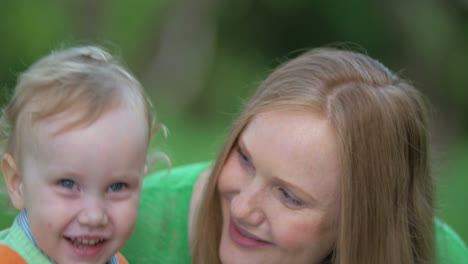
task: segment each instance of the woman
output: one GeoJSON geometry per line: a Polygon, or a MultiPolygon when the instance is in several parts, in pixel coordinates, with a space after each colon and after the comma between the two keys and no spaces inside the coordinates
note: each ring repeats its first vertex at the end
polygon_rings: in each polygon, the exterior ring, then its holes
{"type": "MultiPolygon", "coordinates": [[[[428,135],[426,105],[420,93],[381,64],[365,55],[352,52],[330,49],[314,49],[280,66],[265,80],[248,103],[234,127],[212,169],[199,178],[192,195],[192,209],[189,218],[192,263],[435,263],[432,180],[429,163],[428,135]]],[[[157,234],[155,242],[150,245],[159,257],[173,255],[183,263],[189,262],[183,253],[188,246],[174,246],[174,239],[185,245],[186,236],[182,230],[188,210],[188,203],[176,198],[177,203],[170,202],[166,209],[151,209],[148,205],[152,197],[165,197],[163,201],[173,201],[174,190],[160,194],[169,183],[162,184],[151,176],[144,187],[139,221],[133,241],[141,237],[144,231],[151,233],[150,224],[157,234]]],[[[173,181],[192,182],[207,165],[200,164],[175,170],[170,177],[173,181]],[[186,180],[172,175],[189,175],[186,180]]],[[[437,225],[439,244],[440,236],[453,238],[459,253],[466,258],[466,247],[443,226],[437,225]]],[[[136,254],[149,256],[148,249],[131,241],[126,255],[136,254]]],[[[438,251],[438,260],[443,261],[447,254],[438,251]]],[[[190,183],[183,186],[189,194],[192,187],[190,183]]]]}

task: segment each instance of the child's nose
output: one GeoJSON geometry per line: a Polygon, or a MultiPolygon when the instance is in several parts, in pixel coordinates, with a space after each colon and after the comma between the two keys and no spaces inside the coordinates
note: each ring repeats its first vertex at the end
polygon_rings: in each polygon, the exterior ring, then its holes
{"type": "Polygon", "coordinates": [[[80,224],[87,225],[91,227],[98,227],[105,226],[108,222],[108,217],[104,206],[101,201],[99,201],[96,199],[91,199],[86,202],[78,216],[78,221],[80,224]]]}

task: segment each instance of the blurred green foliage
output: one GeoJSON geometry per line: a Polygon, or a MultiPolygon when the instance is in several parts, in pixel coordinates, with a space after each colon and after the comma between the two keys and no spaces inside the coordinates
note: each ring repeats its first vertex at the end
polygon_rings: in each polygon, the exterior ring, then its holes
{"type": "MultiPolygon", "coordinates": [[[[413,82],[433,102],[434,126],[434,172],[438,184],[437,197],[437,214],[455,228],[464,240],[468,242],[468,212],[465,205],[468,197],[464,189],[468,184],[468,108],[466,104],[468,97],[468,3],[460,0],[432,1],[419,0],[403,1],[338,0],[334,1],[284,0],[171,0],[110,1],[74,0],[3,0],[0,10],[0,105],[4,105],[10,97],[18,74],[37,59],[55,49],[82,44],[96,44],[104,46],[120,57],[142,82],[154,102],[159,120],[169,128],[169,137],[157,136],[152,147],[169,155],[174,166],[192,162],[213,159],[222,143],[227,129],[244,101],[275,66],[309,48],[327,45],[340,45],[366,52],[413,82]]],[[[13,217],[0,208],[0,229],[8,227],[13,217]]]]}

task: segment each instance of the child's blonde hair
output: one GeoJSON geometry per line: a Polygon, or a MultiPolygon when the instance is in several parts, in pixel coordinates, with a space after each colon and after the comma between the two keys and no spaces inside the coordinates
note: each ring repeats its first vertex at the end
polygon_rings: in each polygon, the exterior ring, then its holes
{"type": "Polygon", "coordinates": [[[36,62],[20,75],[11,100],[2,113],[1,135],[5,145],[4,152],[11,154],[18,164],[21,159],[21,146],[23,138],[33,136],[34,124],[41,120],[62,114],[74,113],[71,117],[65,118],[66,123],[57,133],[81,126],[90,125],[100,117],[103,113],[116,106],[123,105],[130,107],[140,115],[147,125],[148,137],[148,145],[153,132],[153,121],[150,102],[145,95],[141,85],[117,60],[102,48],[93,46],[81,46],[67,49],[52,53],[36,62]]]}

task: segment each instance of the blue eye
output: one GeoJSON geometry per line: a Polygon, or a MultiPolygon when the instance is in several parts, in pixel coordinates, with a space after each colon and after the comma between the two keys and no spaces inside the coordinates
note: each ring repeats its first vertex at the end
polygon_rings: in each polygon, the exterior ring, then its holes
{"type": "Polygon", "coordinates": [[[292,194],[286,190],[280,187],[279,189],[278,187],[279,193],[280,191],[281,198],[288,207],[295,208],[299,208],[303,206],[304,205],[302,201],[292,194]]]}
{"type": "Polygon", "coordinates": [[[122,182],[118,182],[118,183],[111,184],[109,187],[109,191],[112,192],[118,192],[122,190],[126,187],[127,187],[127,184],[122,182]]]}
{"type": "Polygon", "coordinates": [[[73,180],[67,179],[61,179],[60,181],[59,179],[59,184],[63,187],[69,189],[77,189],[77,185],[76,184],[73,180]]]}

